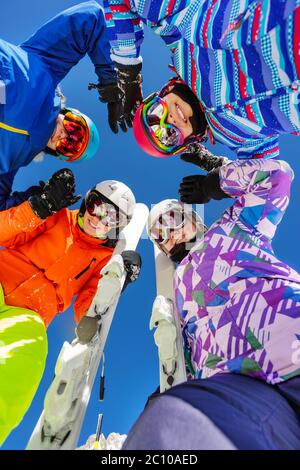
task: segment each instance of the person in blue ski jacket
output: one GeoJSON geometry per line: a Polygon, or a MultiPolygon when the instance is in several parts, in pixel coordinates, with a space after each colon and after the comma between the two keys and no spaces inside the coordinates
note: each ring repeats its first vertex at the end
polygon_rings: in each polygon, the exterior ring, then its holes
{"type": "Polygon", "coordinates": [[[43,191],[39,186],[34,186],[23,192],[12,192],[14,178],[20,167],[27,166],[42,150],[68,161],[84,160],[92,157],[97,150],[99,142],[98,132],[94,124],[88,117],[76,110],[63,108],[63,98],[58,86],[71,69],[87,54],[93,63],[98,80],[97,87],[102,101],[108,103],[109,124],[116,133],[118,129],[118,121],[124,130],[120,117],[122,113],[122,106],[119,98],[122,94],[117,84],[116,72],[110,57],[110,49],[102,7],[96,1],[89,1],[75,6],[62,12],[45,24],[27,40],[18,46],[0,39],[0,211],[19,204],[34,194],[43,191]]]}

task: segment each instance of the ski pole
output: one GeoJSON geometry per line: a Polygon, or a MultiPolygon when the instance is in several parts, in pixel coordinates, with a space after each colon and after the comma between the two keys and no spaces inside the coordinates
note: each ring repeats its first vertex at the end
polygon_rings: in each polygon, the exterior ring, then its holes
{"type": "Polygon", "coordinates": [[[98,420],[96,432],[95,441],[93,445],[92,450],[99,450],[100,448],[100,443],[99,443],[101,435],[102,424],[103,418],[103,414],[99,414],[98,416],[98,420]]]}
{"type": "Polygon", "coordinates": [[[99,398],[100,401],[102,401],[104,400],[105,382],[105,358],[104,353],[103,351],[102,358],[102,367],[100,381],[99,398]]]}

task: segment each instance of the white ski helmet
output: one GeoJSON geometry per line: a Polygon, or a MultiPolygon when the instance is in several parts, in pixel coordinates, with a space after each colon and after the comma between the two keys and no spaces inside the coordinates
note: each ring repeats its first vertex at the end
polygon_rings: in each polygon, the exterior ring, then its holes
{"type": "Polygon", "coordinates": [[[93,189],[95,190],[108,199],[122,212],[130,219],[132,218],[136,202],[135,198],[133,193],[129,187],[123,183],[115,180],[106,180],[97,184],[93,189]]]}
{"type": "Polygon", "coordinates": [[[129,223],[133,215],[134,210],[136,202],[133,194],[129,187],[123,183],[115,180],[107,180],[99,183],[88,191],[83,200],[79,212],[82,216],[86,210],[86,203],[89,197],[94,193],[98,194],[101,198],[106,200],[107,203],[110,203],[118,209],[119,213],[119,221],[120,223],[119,228],[124,227],[129,223]]]}
{"type": "Polygon", "coordinates": [[[150,239],[161,249],[164,244],[170,239],[170,230],[177,230],[182,228],[187,220],[192,221],[196,226],[197,231],[195,241],[203,237],[203,234],[207,229],[200,217],[190,204],[185,204],[182,202],[175,199],[166,199],[155,205],[151,210],[148,217],[147,226],[147,232],[150,239]]]}

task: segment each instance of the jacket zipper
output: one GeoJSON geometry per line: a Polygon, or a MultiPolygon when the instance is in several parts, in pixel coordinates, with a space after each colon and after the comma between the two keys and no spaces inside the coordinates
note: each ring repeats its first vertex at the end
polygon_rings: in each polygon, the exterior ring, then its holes
{"type": "Polygon", "coordinates": [[[3,123],[4,122],[0,122],[0,128],[1,128],[8,131],[21,134],[28,135],[29,135],[29,133],[28,131],[16,128],[13,127],[3,123]]]}
{"type": "Polygon", "coordinates": [[[80,273],[78,273],[75,277],[76,280],[82,276],[85,272],[89,270],[92,264],[92,263],[96,261],[96,258],[93,258],[90,262],[87,267],[83,269],[80,273]]]}

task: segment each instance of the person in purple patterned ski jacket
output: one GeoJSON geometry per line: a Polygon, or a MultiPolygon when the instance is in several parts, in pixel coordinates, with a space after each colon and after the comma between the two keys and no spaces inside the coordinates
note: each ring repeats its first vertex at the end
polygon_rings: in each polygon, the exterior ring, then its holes
{"type": "Polygon", "coordinates": [[[271,159],[239,160],[225,164],[204,176],[184,177],[180,189],[182,202],[208,202],[209,198],[235,197],[233,205],[223,213],[222,217],[209,228],[202,240],[197,243],[176,269],[175,286],[177,308],[182,321],[186,352],[190,359],[190,367],[195,378],[207,378],[220,373],[240,373],[261,379],[271,384],[279,383],[300,374],[300,275],[289,266],[277,259],[272,248],[272,239],[288,205],[293,172],[287,162],[271,159]]]}

